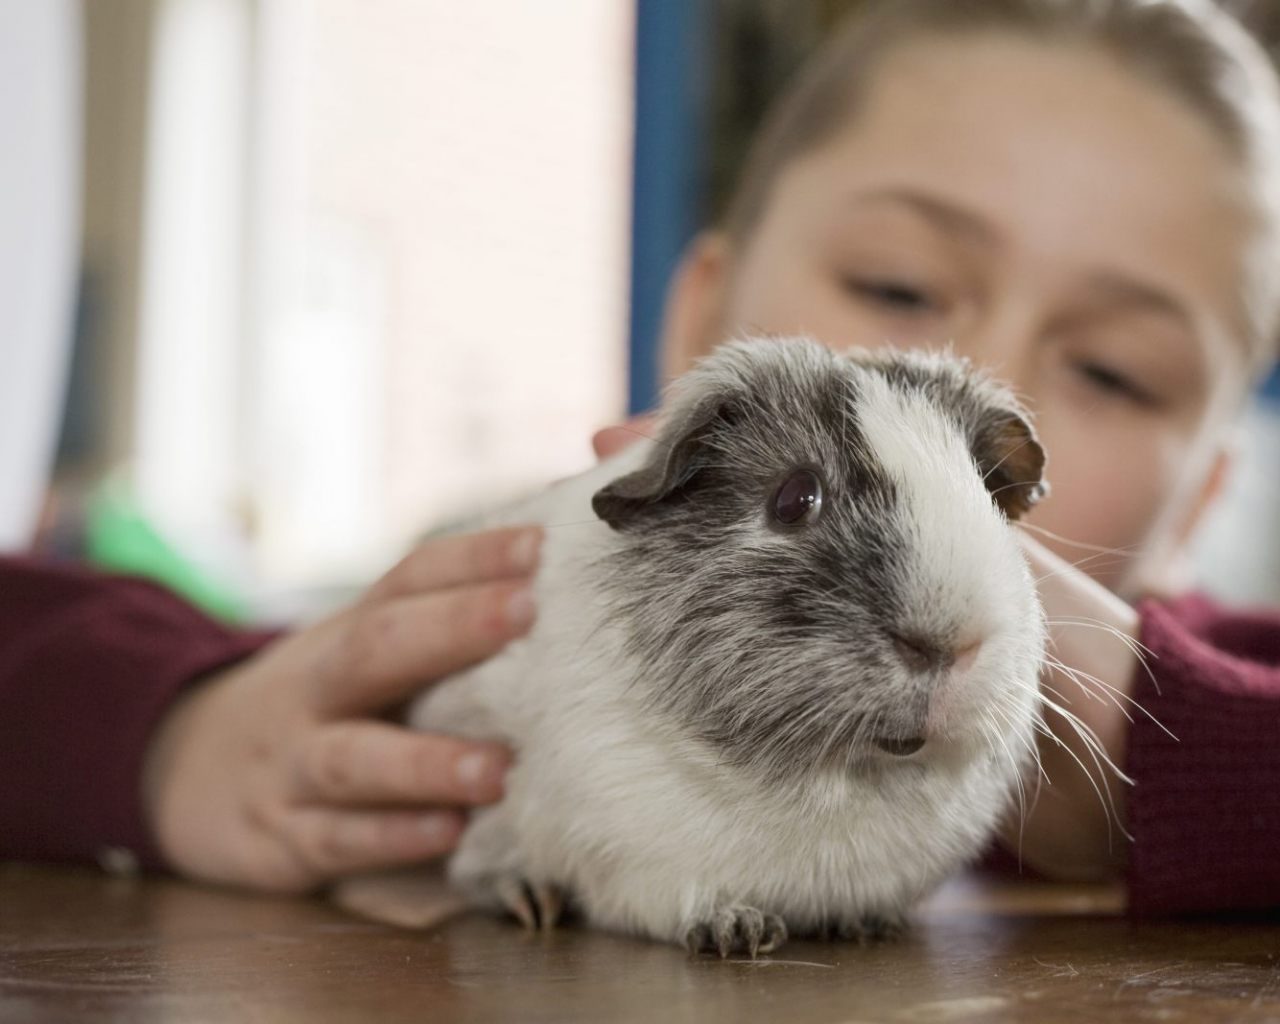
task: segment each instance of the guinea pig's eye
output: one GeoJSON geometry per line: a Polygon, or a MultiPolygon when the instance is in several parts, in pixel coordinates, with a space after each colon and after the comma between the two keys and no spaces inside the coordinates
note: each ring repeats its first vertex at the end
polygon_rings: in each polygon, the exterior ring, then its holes
{"type": "Polygon", "coordinates": [[[772,502],[772,514],[777,523],[786,526],[808,525],[815,521],[820,513],[823,495],[821,480],[814,471],[807,469],[798,469],[791,472],[783,481],[775,493],[772,502]]]}

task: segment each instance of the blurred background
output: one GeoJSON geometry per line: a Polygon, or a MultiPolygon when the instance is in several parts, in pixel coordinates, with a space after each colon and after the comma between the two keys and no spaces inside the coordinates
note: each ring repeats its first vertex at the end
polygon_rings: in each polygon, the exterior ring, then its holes
{"type": "MultiPolygon", "coordinates": [[[[655,345],[666,282],[687,239],[718,213],[764,105],[854,0],[496,0],[482,5],[426,0],[3,0],[0,57],[62,73],[0,96],[44,153],[11,193],[5,221],[40,238],[6,274],[62,266],[72,294],[48,293],[43,324],[70,337],[66,367],[18,336],[0,371],[32,382],[0,415],[0,460],[37,403],[65,395],[65,415],[41,443],[57,451],[53,486],[27,495],[43,552],[155,576],[227,619],[281,620],[316,614],[379,572],[423,531],[589,466],[591,431],[655,401],[655,345]]],[[[1280,381],[1274,376],[1252,407],[1242,432],[1241,473],[1196,553],[1203,585],[1235,601],[1280,601],[1280,381]]],[[[1280,3],[1244,0],[1230,5],[1267,40],[1280,40],[1280,3]]]]}

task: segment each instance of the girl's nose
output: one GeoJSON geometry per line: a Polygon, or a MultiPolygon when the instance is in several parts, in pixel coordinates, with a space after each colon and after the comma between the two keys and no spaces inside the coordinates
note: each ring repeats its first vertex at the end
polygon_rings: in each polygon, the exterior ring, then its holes
{"type": "Polygon", "coordinates": [[[1011,386],[1018,394],[1026,395],[1030,386],[1041,335],[1039,323],[1031,310],[1007,307],[993,309],[957,330],[952,345],[957,354],[967,357],[975,364],[1011,386]]]}

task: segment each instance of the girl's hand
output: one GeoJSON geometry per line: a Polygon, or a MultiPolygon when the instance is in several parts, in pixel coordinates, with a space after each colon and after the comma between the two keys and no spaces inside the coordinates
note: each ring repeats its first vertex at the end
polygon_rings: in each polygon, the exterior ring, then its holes
{"type": "Polygon", "coordinates": [[[1130,701],[1136,672],[1143,670],[1137,653],[1138,616],[1132,607],[1020,530],[1020,540],[1037,585],[1049,626],[1048,658],[1041,675],[1041,693],[1046,703],[1042,716],[1053,737],[1038,736],[1038,751],[1044,775],[1032,770],[1026,781],[1025,817],[1016,808],[1000,831],[1003,845],[1029,866],[1053,879],[1092,880],[1117,876],[1126,864],[1128,840],[1125,832],[1127,785],[1115,769],[1124,770],[1130,716],[1142,714],[1130,701]],[[1095,750],[1065,716],[1047,705],[1049,701],[1059,705],[1095,733],[1099,750],[1095,750]]]}
{"type": "Polygon", "coordinates": [[[632,419],[623,425],[608,427],[597,432],[592,439],[593,448],[598,458],[602,460],[624,449],[642,437],[650,436],[656,423],[656,414],[646,414],[632,419]]]}
{"type": "Polygon", "coordinates": [[[188,877],[278,891],[303,891],[343,874],[419,861],[453,849],[465,823],[464,808],[499,800],[510,754],[499,745],[414,732],[379,718],[429,684],[489,656],[529,629],[535,616],[528,581],[537,561],[541,531],[527,528],[432,540],[420,546],[373,586],[357,604],[327,620],[277,641],[254,657],[210,677],[174,706],[152,740],[145,771],[144,793],[153,833],[172,867],[188,877]]]}

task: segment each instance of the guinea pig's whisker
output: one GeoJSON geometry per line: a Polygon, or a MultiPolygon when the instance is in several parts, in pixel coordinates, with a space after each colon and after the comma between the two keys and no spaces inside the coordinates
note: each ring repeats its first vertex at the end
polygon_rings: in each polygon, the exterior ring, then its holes
{"type": "Polygon", "coordinates": [[[1076,626],[1101,630],[1110,634],[1126,646],[1135,657],[1155,686],[1157,694],[1160,694],[1159,685],[1148,663],[1148,658],[1157,659],[1158,655],[1135,638],[1130,636],[1112,625],[1087,616],[1066,616],[1045,620],[1049,626],[1076,626]]]}
{"type": "Polygon", "coordinates": [[[1100,552],[1092,555],[1083,557],[1075,562],[1071,563],[1073,568],[1082,569],[1087,566],[1091,572],[1100,572],[1104,570],[1111,570],[1117,567],[1123,568],[1129,562],[1126,558],[1118,556],[1109,557],[1100,552]]]}
{"type": "MultiPolygon", "coordinates": [[[[1034,737],[1045,727],[1038,709],[1032,722],[1033,734],[1022,739],[1031,751],[1031,759],[1037,770],[1034,778],[1035,786],[1035,791],[1033,795],[1032,810],[1034,810],[1043,788],[1041,782],[1048,786],[1052,786],[1052,780],[1044,765],[1039,745],[1034,737]]],[[[1011,697],[1009,706],[1002,709],[1003,719],[1008,720],[1019,714],[1018,709],[1013,707],[1011,697]]]]}
{"type": "Polygon", "coordinates": [[[543,529],[557,529],[567,527],[589,525],[604,525],[602,520],[596,518],[583,520],[541,524],[543,529]]]}
{"type": "Polygon", "coordinates": [[[991,497],[996,496],[1004,490],[1024,487],[1030,484],[1035,484],[1039,482],[1038,480],[1029,480],[1025,481],[1015,481],[995,488],[989,492],[991,497]]]}
{"type": "Polygon", "coordinates": [[[1078,686],[1087,699],[1097,700],[1104,704],[1109,702],[1132,724],[1133,719],[1126,708],[1120,703],[1118,697],[1124,697],[1132,702],[1130,698],[1104,683],[1096,677],[1077,669],[1070,668],[1054,656],[1046,654],[1045,661],[1051,668],[1064,674],[1078,686]],[[1084,685],[1085,681],[1094,684],[1103,689],[1102,693],[1093,692],[1089,687],[1084,685]]]}
{"type": "MultiPolygon", "coordinates": [[[[1013,764],[1019,793],[1019,831],[1018,860],[1021,865],[1025,825],[1037,807],[1045,786],[1052,786],[1052,781],[1044,767],[1038,746],[1032,737],[1026,736],[1014,728],[1013,719],[1019,716],[1019,710],[1012,706],[1013,695],[1005,694],[988,710],[1006,726],[1004,732],[1015,734],[1021,744],[1029,752],[1029,762],[1035,766],[1035,774],[1031,777],[1034,787],[1029,808],[1026,799],[1026,788],[1027,780],[1018,763],[1013,764]],[[1004,706],[1003,702],[1008,702],[1009,707],[1004,706]]],[[[1032,725],[1042,726],[1038,712],[1032,725]]],[[[997,726],[997,737],[1002,733],[997,726]]]]}
{"type": "MultiPolygon", "coordinates": [[[[1034,763],[1038,769],[1034,779],[1035,789],[1030,810],[1034,811],[1044,787],[1053,785],[1052,779],[1044,767],[1038,746],[1032,740],[1032,745],[1035,749],[1034,763]],[[1041,785],[1042,780],[1045,786],[1041,785]]],[[[1034,733],[1041,735],[1045,734],[1046,727],[1040,722],[1034,726],[1034,733]]]]}
{"type": "MultiPolygon", "coordinates": [[[[983,482],[1005,462],[1014,455],[1018,453],[1022,448],[1033,442],[1033,438],[1029,437],[1011,449],[986,472],[983,477],[983,482]]],[[[1029,483],[1035,484],[1040,482],[1039,479],[1007,485],[1008,486],[1024,486],[1029,483]]],[[[1001,487],[991,493],[995,494],[1004,487],[1001,487]]]]}
{"type": "Polygon", "coordinates": [[[844,771],[849,771],[861,745],[862,733],[865,727],[864,717],[857,708],[848,708],[840,715],[837,727],[830,730],[822,745],[821,756],[825,760],[835,743],[843,739],[851,738],[844,749],[844,771]]]}
{"type": "Polygon", "coordinates": [[[1110,548],[1079,541],[1072,540],[1041,526],[1024,521],[1020,521],[1015,524],[1018,529],[1023,529],[1033,532],[1067,546],[1090,550],[1099,553],[1127,556],[1137,550],[1137,546],[1133,545],[1122,548],[1110,548]]]}
{"type": "MultiPolygon", "coordinates": [[[[1063,749],[1077,764],[1097,796],[1107,818],[1108,838],[1109,848],[1112,841],[1112,822],[1119,826],[1119,816],[1114,799],[1102,768],[1102,762],[1111,763],[1104,753],[1101,757],[1094,751],[1093,745],[1077,730],[1085,744],[1086,749],[1098,770],[1101,785],[1080,757],[1048,727],[1036,730],[1063,749]]],[[[1120,831],[1128,838],[1133,838],[1122,826],[1120,831]]]]}
{"type": "Polygon", "coordinates": [[[1115,557],[1105,561],[1101,560],[1109,554],[1108,552],[1098,552],[1071,562],[1067,562],[1064,567],[1054,569],[1034,579],[1037,585],[1052,578],[1069,575],[1072,571],[1082,570],[1086,565],[1096,571],[1126,565],[1126,560],[1122,557],[1115,557]]]}
{"type": "Polygon", "coordinates": [[[1058,616],[1047,620],[1048,625],[1078,625],[1085,628],[1101,629],[1109,633],[1126,645],[1137,656],[1145,659],[1146,656],[1157,657],[1151,650],[1137,640],[1112,625],[1088,616],[1058,616]]]}
{"type": "Polygon", "coordinates": [[[1081,569],[1088,565],[1095,570],[1124,565],[1139,548],[1135,545],[1124,547],[1106,547],[1072,540],[1054,532],[1027,522],[1019,522],[1014,524],[1016,528],[1033,532],[1063,545],[1084,549],[1093,553],[1073,561],[1067,561],[1064,568],[1055,569],[1035,579],[1037,584],[1060,575],[1066,575],[1072,569],[1081,569]],[[1111,561],[1099,561],[1106,556],[1114,556],[1111,561]]]}
{"type": "MultiPolygon", "coordinates": [[[[860,711],[856,708],[846,708],[835,716],[832,726],[829,730],[829,737],[826,742],[830,744],[849,734],[851,730],[856,732],[860,711]]],[[[827,709],[821,705],[817,705],[807,714],[798,721],[797,735],[808,728],[814,720],[820,719],[827,709]]]]}
{"type": "Polygon", "coordinates": [[[883,716],[883,712],[878,710],[872,715],[860,714],[856,708],[850,708],[845,715],[845,719],[853,722],[852,739],[845,751],[845,765],[846,771],[850,770],[860,748],[873,736],[883,716]]]}
{"type": "Polygon", "coordinates": [[[1051,710],[1060,716],[1080,740],[1098,773],[1097,779],[1076,752],[1049,728],[1041,733],[1051,739],[1075,761],[1094,790],[1107,816],[1109,847],[1112,840],[1112,825],[1113,821],[1127,839],[1132,839],[1131,834],[1121,825],[1118,810],[1104,768],[1104,763],[1120,781],[1132,786],[1133,780],[1117,767],[1106,752],[1105,748],[1095,731],[1078,716],[1055,702],[1042,696],[1042,706],[1051,710]]]}
{"type": "MultiPolygon", "coordinates": [[[[1072,701],[1062,692],[1042,679],[1038,684],[1017,683],[1019,687],[1025,690],[1034,690],[1039,697],[1041,708],[1052,709],[1067,721],[1088,749],[1095,748],[1120,779],[1128,783],[1133,782],[1112,763],[1103,746],[1093,730],[1068,708],[1072,701]],[[1046,692],[1056,697],[1057,701],[1045,696],[1046,692]]],[[[1079,686],[1079,692],[1087,699],[1102,701],[1103,697],[1090,691],[1085,686],[1079,686]]],[[[1048,729],[1042,718],[1039,731],[1061,745],[1062,741],[1048,729]]]]}
{"type": "Polygon", "coordinates": [[[1027,750],[1030,760],[1035,766],[1039,776],[1043,776],[1046,782],[1052,784],[1043,766],[1038,747],[1031,738],[1023,734],[1015,728],[1014,717],[1008,711],[1013,711],[1014,715],[1019,714],[1019,709],[1012,706],[1012,696],[1007,694],[1001,694],[1001,700],[1010,702],[1010,707],[1006,708],[999,701],[989,709],[1006,725],[1005,734],[1016,734],[1017,741],[1027,750]]]}
{"type": "MultiPolygon", "coordinates": [[[[1039,685],[1040,692],[1047,692],[1055,697],[1065,705],[1071,705],[1070,697],[1047,682],[1042,678],[1039,685]]],[[[1101,698],[1082,689],[1082,694],[1088,699],[1092,699],[1101,700],[1101,698]]]]}
{"type": "MultiPolygon", "coordinates": [[[[1133,697],[1116,687],[1093,675],[1076,668],[1065,665],[1060,659],[1046,652],[1046,662],[1076,682],[1087,695],[1096,696],[1101,700],[1101,695],[1091,694],[1089,689],[1082,684],[1081,680],[1088,681],[1101,689],[1132,724],[1133,719],[1119,702],[1124,700],[1140,711],[1173,740],[1178,740],[1152,713],[1133,697]]],[[[1139,654],[1139,662],[1150,676],[1151,670],[1139,654]]]]}
{"type": "Polygon", "coordinates": [[[842,758],[842,770],[846,775],[852,772],[862,744],[861,723],[855,723],[853,732],[854,740],[846,745],[842,758]]]}
{"type": "MultiPolygon", "coordinates": [[[[788,720],[785,726],[776,732],[775,744],[780,750],[787,751],[802,745],[804,738],[826,709],[819,704],[815,704],[802,713],[788,720]]],[[[817,753],[816,762],[821,763],[826,759],[834,742],[835,729],[825,737],[817,753]]],[[[743,726],[748,727],[752,715],[743,715],[743,726]]]]}
{"type": "Polygon", "coordinates": [[[673,447],[671,443],[664,440],[659,433],[647,433],[627,423],[621,423],[603,429],[622,431],[633,435],[638,438],[650,441],[653,443],[669,450],[673,447]]]}
{"type": "MultiPolygon", "coordinates": [[[[666,444],[656,434],[648,434],[626,423],[617,425],[609,429],[622,430],[633,435],[661,444],[666,444]]],[[[670,445],[665,446],[670,447],[670,445]]]]}
{"type": "Polygon", "coordinates": [[[1019,812],[1019,858],[1021,857],[1022,835],[1022,823],[1025,819],[1025,792],[1021,777],[1021,772],[1008,747],[1000,741],[999,728],[990,708],[982,712],[979,724],[981,734],[994,756],[999,758],[1001,751],[997,748],[1004,747],[1003,752],[1015,769],[1013,773],[1019,812]]]}
{"type": "Polygon", "coordinates": [[[1017,791],[1020,821],[1019,836],[1019,859],[1021,856],[1022,824],[1025,820],[1026,801],[1024,784],[1020,765],[1012,750],[1001,735],[999,727],[995,719],[995,708],[987,708],[982,715],[982,731],[989,741],[994,740],[993,751],[997,744],[1006,757],[1011,768],[1017,791]]]}
{"type": "Polygon", "coordinates": [[[864,741],[869,741],[880,733],[882,724],[884,719],[884,713],[883,709],[879,709],[873,715],[865,717],[858,733],[859,739],[864,741]]]}
{"type": "MultiPolygon", "coordinates": [[[[1036,773],[1032,779],[1034,786],[1030,806],[1026,810],[1025,814],[1029,816],[1035,812],[1044,789],[1053,785],[1052,780],[1047,771],[1044,767],[1038,744],[1034,741],[1034,734],[1044,734],[1047,728],[1038,715],[1033,721],[1033,736],[1022,741],[1032,749],[1032,761],[1036,768],[1036,773]]],[[[1007,721],[1008,716],[1002,715],[1002,720],[1007,721]]]]}

